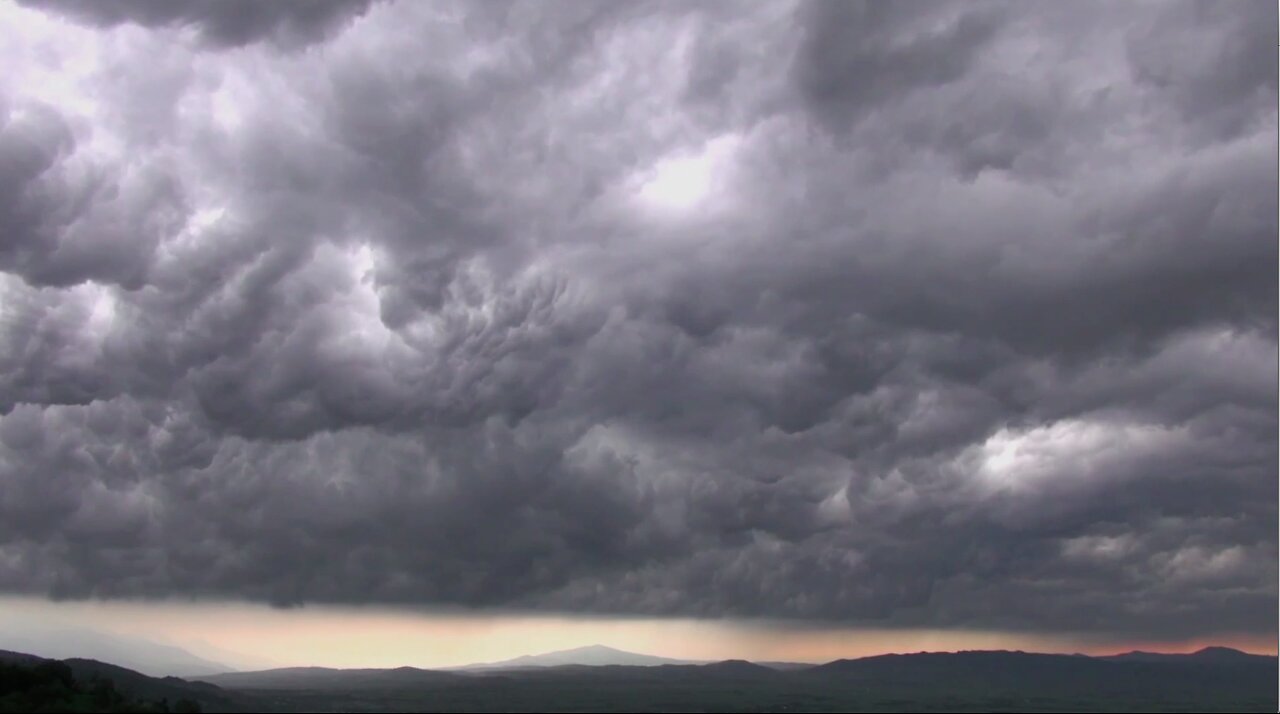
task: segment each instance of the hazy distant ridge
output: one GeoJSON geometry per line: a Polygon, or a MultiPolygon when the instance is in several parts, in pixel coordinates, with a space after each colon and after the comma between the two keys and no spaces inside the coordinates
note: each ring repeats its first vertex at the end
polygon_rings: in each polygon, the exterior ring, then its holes
{"type": "Polygon", "coordinates": [[[0,626],[0,649],[31,654],[50,659],[89,659],[108,662],[156,677],[173,676],[190,677],[232,672],[235,668],[196,655],[180,647],[153,642],[145,639],[102,632],[85,628],[47,627],[38,624],[1,621],[0,626]]]}
{"type": "Polygon", "coordinates": [[[699,664],[699,661],[677,659],[637,653],[625,651],[602,645],[592,645],[582,647],[534,655],[526,655],[503,661],[473,664],[451,669],[470,670],[497,669],[512,669],[574,665],[595,666],[620,665],[625,666],[649,666],[699,664]]]}

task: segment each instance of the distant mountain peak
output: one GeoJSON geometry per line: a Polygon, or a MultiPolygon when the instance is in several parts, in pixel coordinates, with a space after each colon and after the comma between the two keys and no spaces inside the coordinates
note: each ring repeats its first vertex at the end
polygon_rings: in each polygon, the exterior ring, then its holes
{"type": "Polygon", "coordinates": [[[771,674],[776,671],[766,666],[741,659],[728,659],[703,665],[702,668],[709,671],[730,672],[734,672],[756,674],[771,674]]]}
{"type": "Polygon", "coordinates": [[[1173,654],[1142,651],[1132,651],[1116,655],[1102,657],[1099,659],[1121,662],[1174,663],[1178,662],[1226,665],[1273,662],[1275,658],[1271,656],[1255,655],[1232,648],[1220,646],[1209,646],[1191,653],[1183,654],[1177,653],[1173,654]]]}
{"type": "Polygon", "coordinates": [[[1244,652],[1233,648],[1221,646],[1208,646],[1196,651],[1190,655],[1194,657],[1205,658],[1228,658],[1233,659],[1248,658],[1254,656],[1244,652]]]}
{"type": "Polygon", "coordinates": [[[1134,650],[1113,656],[1120,657],[1132,657],[1136,656],[1151,657],[1228,657],[1236,658],[1253,656],[1233,648],[1222,646],[1208,646],[1190,653],[1166,653],[1141,650],[1134,650]]]}
{"type": "Polygon", "coordinates": [[[575,653],[590,654],[594,653],[605,654],[637,654],[604,645],[598,644],[594,644],[568,649],[546,654],[566,653],[575,653]]]}
{"type": "Polygon", "coordinates": [[[655,666],[669,664],[693,664],[689,661],[631,652],[600,644],[593,644],[574,648],[531,655],[525,655],[504,661],[472,664],[458,669],[510,669],[563,666],[608,666],[613,665],[636,666],[655,666]]]}

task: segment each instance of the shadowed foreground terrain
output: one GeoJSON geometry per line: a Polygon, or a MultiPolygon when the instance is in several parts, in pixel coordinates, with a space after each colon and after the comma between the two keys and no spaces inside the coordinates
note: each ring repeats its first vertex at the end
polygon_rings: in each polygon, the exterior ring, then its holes
{"type": "Polygon", "coordinates": [[[156,679],[116,666],[85,659],[53,660],[17,653],[0,651],[0,712],[146,712],[150,713],[199,712],[203,710],[198,700],[205,699],[215,704],[231,702],[215,686],[197,682],[188,682],[174,678],[156,679]]]}
{"type": "MultiPolygon", "coordinates": [[[[415,668],[371,669],[290,668],[216,675],[200,681],[152,677],[91,660],[64,660],[78,682],[109,678],[131,708],[87,709],[89,699],[79,698],[76,711],[163,711],[155,702],[187,700],[207,711],[892,711],[1274,711],[1276,707],[1276,659],[1213,647],[1191,655],[1130,654],[1113,657],[996,652],[929,653],[879,656],[783,670],[734,659],[710,664],[645,666],[548,666],[477,672],[424,670],[415,668]]],[[[55,661],[6,652],[0,659],[5,667],[47,667],[55,661]]],[[[0,711],[25,710],[0,695],[0,711]]],[[[54,705],[44,711],[67,711],[54,705]]]]}

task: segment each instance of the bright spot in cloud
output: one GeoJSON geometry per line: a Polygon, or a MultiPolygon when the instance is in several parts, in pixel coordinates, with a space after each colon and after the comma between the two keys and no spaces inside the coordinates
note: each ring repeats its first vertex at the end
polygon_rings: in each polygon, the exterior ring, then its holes
{"type": "Polygon", "coordinates": [[[349,272],[349,288],[336,305],[341,314],[340,321],[343,326],[333,337],[337,347],[349,355],[376,358],[381,350],[386,349],[394,335],[381,320],[381,303],[376,286],[376,272],[378,253],[374,246],[364,243],[349,249],[339,261],[349,272]]]}
{"type": "Polygon", "coordinates": [[[19,97],[56,106],[63,116],[79,115],[95,121],[99,118],[97,102],[94,98],[93,85],[89,78],[100,67],[98,34],[38,10],[25,8],[14,3],[0,3],[0,26],[6,30],[0,37],[0,62],[5,62],[7,83],[11,98],[19,97]],[[28,58],[32,61],[19,61],[28,58]]]}
{"type": "Polygon", "coordinates": [[[94,284],[91,289],[93,294],[90,298],[92,302],[88,322],[89,331],[96,337],[100,338],[110,331],[115,320],[116,312],[116,300],[109,287],[94,284]]]}
{"type": "Polygon", "coordinates": [[[641,176],[638,197],[645,206],[663,211],[687,211],[704,205],[724,188],[724,182],[740,140],[736,135],[727,135],[707,142],[698,152],[677,154],[662,159],[641,176]]]}
{"type": "Polygon", "coordinates": [[[1107,473],[1128,461],[1143,459],[1161,451],[1173,448],[1180,437],[1179,431],[1153,425],[1123,423],[1082,419],[1069,419],[1042,426],[1023,430],[1003,429],[990,437],[970,456],[976,456],[977,474],[987,486],[998,489],[1016,489],[1035,483],[1042,483],[1064,478],[1077,479],[1100,473],[1107,473]]]}
{"type": "Polygon", "coordinates": [[[238,75],[228,73],[222,77],[222,81],[218,88],[211,95],[212,118],[216,127],[225,132],[233,134],[241,129],[244,125],[247,114],[246,108],[253,103],[253,87],[238,75]]]}
{"type": "Polygon", "coordinates": [[[196,210],[189,218],[187,224],[187,229],[194,233],[199,233],[208,228],[216,224],[226,213],[226,209],[222,207],[215,208],[204,208],[196,210]]]}

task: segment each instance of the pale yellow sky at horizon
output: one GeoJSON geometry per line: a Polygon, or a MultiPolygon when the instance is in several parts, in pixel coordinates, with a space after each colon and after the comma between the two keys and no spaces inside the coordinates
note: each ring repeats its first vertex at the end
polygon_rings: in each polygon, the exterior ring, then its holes
{"type": "Polygon", "coordinates": [[[694,660],[748,659],[758,661],[826,661],[894,652],[949,651],[968,649],[1017,649],[1042,652],[1100,654],[1139,649],[1185,653],[1209,645],[1223,645],[1261,654],[1276,654],[1276,638],[1241,634],[1163,642],[1092,635],[1017,633],[972,630],[886,629],[738,620],[612,618],[494,612],[426,612],[393,609],[317,606],[281,610],[263,605],[223,602],[131,601],[50,601],[37,598],[0,597],[0,623],[13,618],[54,627],[85,628],[172,644],[235,667],[301,666],[360,667],[450,667],[596,644],[653,655],[694,660]]]}

